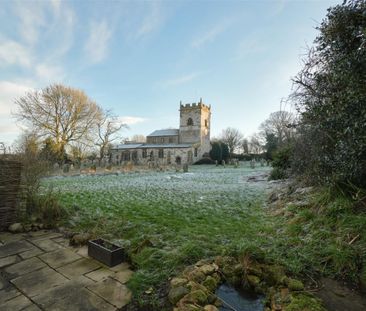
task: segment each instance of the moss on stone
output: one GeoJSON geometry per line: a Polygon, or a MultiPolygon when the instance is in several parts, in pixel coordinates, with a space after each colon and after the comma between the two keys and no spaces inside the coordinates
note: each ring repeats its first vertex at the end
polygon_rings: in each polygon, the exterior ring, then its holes
{"type": "Polygon", "coordinates": [[[284,311],[325,311],[327,310],[323,307],[321,302],[317,299],[311,295],[305,294],[296,294],[298,295],[293,295],[291,299],[291,303],[285,307],[284,311]]]}
{"type": "Polygon", "coordinates": [[[189,290],[186,288],[182,286],[180,286],[178,287],[172,288],[169,293],[168,297],[170,302],[174,305],[182,298],[189,293],[189,290]]]}
{"type": "Polygon", "coordinates": [[[292,291],[299,291],[304,290],[304,284],[300,281],[295,279],[291,279],[291,278],[287,280],[287,284],[289,289],[292,291]]]}
{"type": "Polygon", "coordinates": [[[208,276],[202,283],[202,285],[206,287],[210,292],[214,292],[218,284],[216,280],[216,279],[211,276],[208,276]]]}
{"type": "Polygon", "coordinates": [[[203,290],[195,290],[193,291],[192,291],[188,294],[185,296],[185,300],[187,300],[187,301],[201,305],[207,304],[206,303],[208,298],[206,294],[203,290]]]}

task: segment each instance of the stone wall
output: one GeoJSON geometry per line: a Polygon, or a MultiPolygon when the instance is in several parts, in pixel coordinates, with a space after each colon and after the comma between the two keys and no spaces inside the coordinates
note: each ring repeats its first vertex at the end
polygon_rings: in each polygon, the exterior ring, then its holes
{"type": "Polygon", "coordinates": [[[143,149],[134,149],[114,151],[112,158],[112,163],[116,165],[123,164],[128,162],[132,162],[138,165],[148,165],[149,162],[154,163],[158,165],[166,165],[173,164],[177,163],[179,158],[181,163],[182,164],[186,163],[191,164],[195,162],[199,159],[199,153],[197,153],[197,157],[195,157],[194,148],[145,148],[143,149]],[[123,156],[127,151],[130,155],[129,159],[123,156]],[[162,150],[162,157],[159,156],[159,150],[162,150]],[[133,160],[133,152],[137,157],[133,160]],[[146,157],[143,156],[146,155],[146,157]]]}

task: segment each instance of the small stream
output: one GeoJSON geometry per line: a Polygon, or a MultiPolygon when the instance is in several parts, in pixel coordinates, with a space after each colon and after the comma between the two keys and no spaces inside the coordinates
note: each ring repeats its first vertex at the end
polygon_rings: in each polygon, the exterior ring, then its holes
{"type": "Polygon", "coordinates": [[[263,311],[264,309],[263,299],[264,297],[248,291],[234,288],[226,284],[222,284],[216,291],[217,296],[224,301],[223,305],[218,309],[221,311],[263,311]]]}

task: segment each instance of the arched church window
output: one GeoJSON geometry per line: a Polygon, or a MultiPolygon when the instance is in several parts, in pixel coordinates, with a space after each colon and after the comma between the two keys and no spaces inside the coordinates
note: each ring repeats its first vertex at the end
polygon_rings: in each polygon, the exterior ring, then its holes
{"type": "Polygon", "coordinates": [[[193,121],[192,118],[188,118],[187,123],[188,126],[192,126],[193,125],[193,121]]]}
{"type": "Polygon", "coordinates": [[[205,127],[208,127],[208,121],[209,120],[205,119],[205,127]]]}

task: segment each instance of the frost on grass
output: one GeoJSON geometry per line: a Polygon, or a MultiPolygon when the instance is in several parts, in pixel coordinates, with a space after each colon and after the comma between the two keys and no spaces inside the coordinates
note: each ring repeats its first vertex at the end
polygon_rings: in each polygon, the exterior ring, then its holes
{"type": "Polygon", "coordinates": [[[263,231],[269,230],[260,204],[268,187],[268,183],[264,181],[256,182],[246,182],[250,176],[261,175],[268,172],[269,168],[259,168],[254,170],[247,167],[234,168],[228,167],[199,166],[190,168],[189,173],[159,172],[129,173],[117,175],[98,176],[68,177],[55,179],[49,178],[44,181],[45,186],[52,184],[60,193],[61,202],[70,210],[72,216],[69,225],[81,230],[93,230],[96,234],[115,239],[126,238],[133,241],[141,240],[145,238],[152,240],[161,247],[168,249],[172,249],[189,242],[209,248],[213,248],[245,239],[249,235],[264,236],[263,231]]]}

